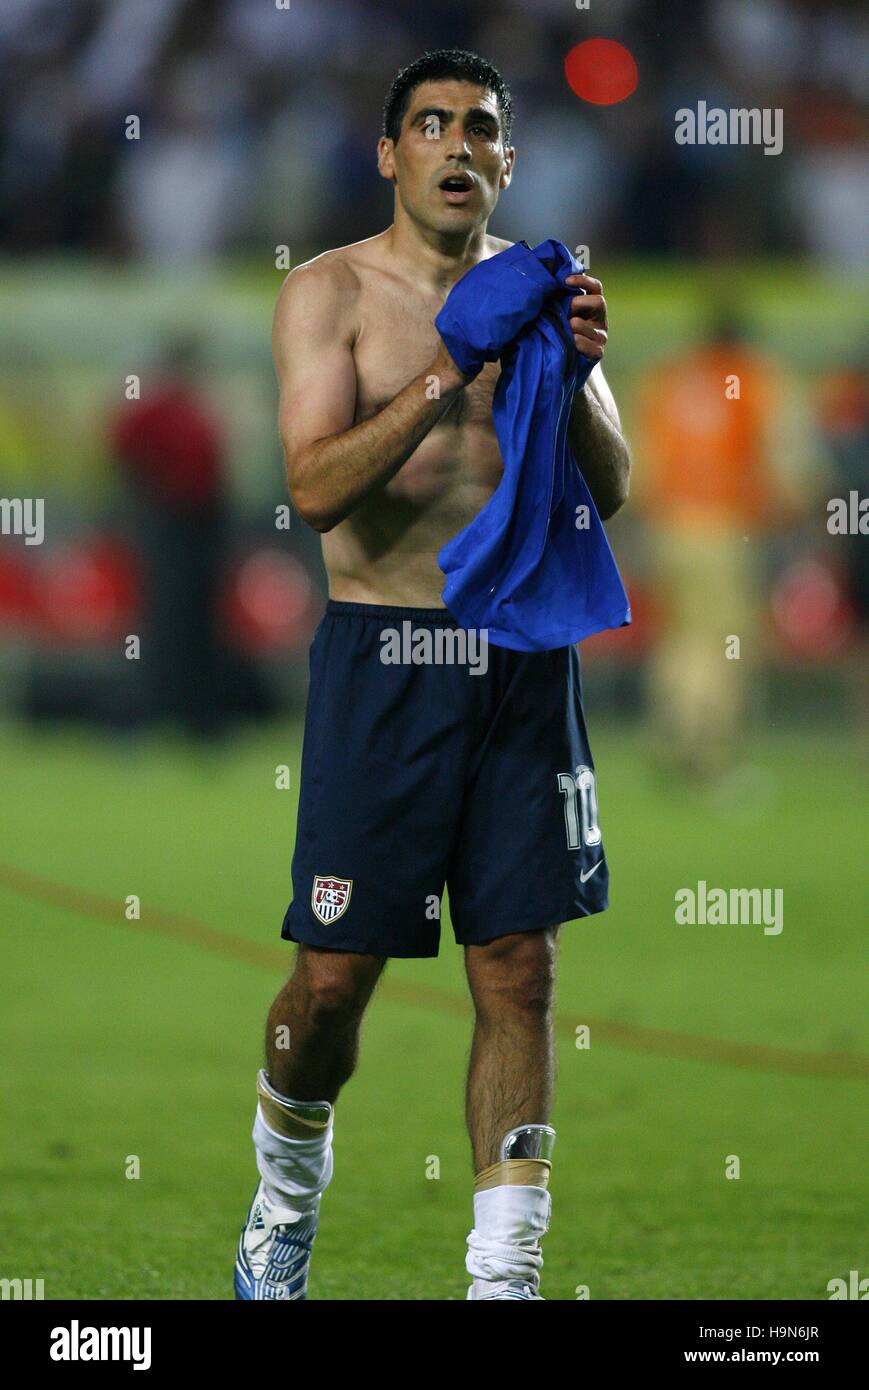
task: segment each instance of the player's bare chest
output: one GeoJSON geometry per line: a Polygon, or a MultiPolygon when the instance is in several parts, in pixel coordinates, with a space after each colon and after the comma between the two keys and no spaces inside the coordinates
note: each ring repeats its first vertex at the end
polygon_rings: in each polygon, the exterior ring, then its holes
{"type": "MultiPolygon", "coordinates": [[[[397,291],[394,287],[381,285],[377,294],[367,294],[361,306],[359,331],[353,349],[357,380],[357,422],[378,413],[410,383],[431,365],[441,344],[434,321],[444,301],[436,297],[397,291]]],[[[452,423],[466,422],[483,423],[491,420],[492,397],[500,369],[496,363],[487,366],[481,374],[462,391],[448,414],[452,423]]],[[[435,393],[439,386],[434,378],[423,388],[435,393]]]]}

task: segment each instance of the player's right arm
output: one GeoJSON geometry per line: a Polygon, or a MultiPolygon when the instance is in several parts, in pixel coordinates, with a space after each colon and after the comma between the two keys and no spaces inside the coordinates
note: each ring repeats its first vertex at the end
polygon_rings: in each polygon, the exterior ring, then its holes
{"type": "Polygon", "coordinates": [[[280,390],[279,422],[291,499],[302,518],[320,532],[328,531],[351,514],[371,491],[387,482],[403,465],[469,379],[461,374],[443,345],[430,366],[401,390],[391,403],[374,416],[354,426],[357,386],[353,347],[358,328],[358,284],[351,268],[332,259],[298,267],[284,282],[276,307],[273,332],[273,354],[280,390]],[[426,390],[432,375],[439,378],[439,399],[429,399],[426,390]]]}

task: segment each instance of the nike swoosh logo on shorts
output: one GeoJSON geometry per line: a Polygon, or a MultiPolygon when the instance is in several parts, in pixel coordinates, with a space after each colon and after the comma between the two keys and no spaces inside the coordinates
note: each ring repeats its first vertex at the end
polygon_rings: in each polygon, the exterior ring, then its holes
{"type": "Polygon", "coordinates": [[[603,860],[599,860],[589,871],[581,871],[580,878],[581,883],[584,883],[593,875],[603,862],[603,860]]]}

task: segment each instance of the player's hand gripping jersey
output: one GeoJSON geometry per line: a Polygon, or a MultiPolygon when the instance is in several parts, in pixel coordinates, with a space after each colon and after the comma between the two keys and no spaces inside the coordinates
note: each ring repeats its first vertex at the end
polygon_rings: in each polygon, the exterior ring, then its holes
{"type": "Polygon", "coordinates": [[[596,363],[576,350],[569,322],[570,303],[576,291],[564,282],[581,268],[561,242],[549,239],[532,250],[524,241],[473,267],[453,288],[435,323],[454,361],[465,372],[477,372],[485,362],[501,359],[501,373],[493,399],[493,415],[505,472],[496,493],[471,523],[442,548],[437,560],[447,579],[442,600],[463,627],[488,630],[489,642],[519,651],[541,651],[565,647],[601,630],[631,622],[627,597],[595,504],[566,442],[574,391],[583,386],[596,363]]]}

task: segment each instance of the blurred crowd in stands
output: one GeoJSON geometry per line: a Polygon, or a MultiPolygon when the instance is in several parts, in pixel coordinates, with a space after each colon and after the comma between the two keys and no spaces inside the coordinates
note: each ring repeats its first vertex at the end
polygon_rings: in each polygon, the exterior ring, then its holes
{"type": "Polygon", "coordinates": [[[803,253],[843,265],[856,265],[862,254],[869,202],[869,168],[862,101],[869,66],[867,12],[856,0],[593,0],[586,10],[574,0],[440,0],[416,4],[392,0],[4,0],[0,10],[0,249],[25,254],[58,248],[161,260],[199,258],[287,243],[318,249],[375,233],[391,218],[391,191],[374,172],[374,151],[385,92],[395,72],[429,47],[471,47],[496,64],[514,91],[518,174],[491,227],[499,235],[537,239],[552,235],[617,252],[645,252],[721,258],[767,253],[803,253]],[[753,146],[676,145],[674,112],[702,101],[711,107],[782,108],[783,152],[771,158],[753,146]],[[629,101],[607,108],[578,101],[563,77],[564,56],[580,40],[600,34],[629,47],[639,67],[639,86],[629,101]],[[129,115],[140,118],[140,139],[127,139],[129,115]]]}

